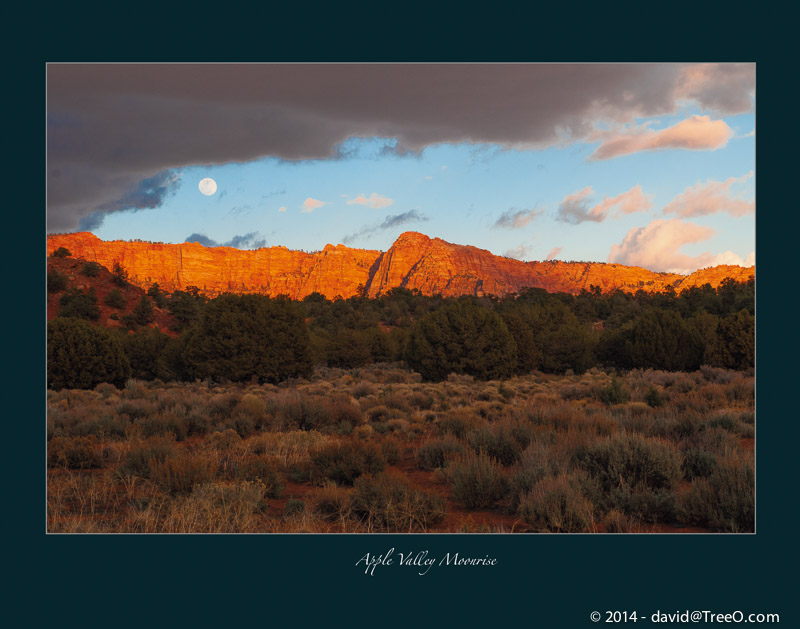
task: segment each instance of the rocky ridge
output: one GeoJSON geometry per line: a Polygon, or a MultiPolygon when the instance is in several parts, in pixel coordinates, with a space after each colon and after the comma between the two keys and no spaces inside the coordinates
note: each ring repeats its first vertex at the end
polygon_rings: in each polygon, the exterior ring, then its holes
{"type": "Polygon", "coordinates": [[[473,246],[457,245],[416,232],[402,233],[387,252],[350,248],[343,245],[327,245],[322,251],[309,253],[278,246],[251,250],[241,250],[229,247],[206,247],[197,243],[165,244],[136,241],[104,241],[87,232],[47,236],[47,254],[65,246],[74,257],[95,261],[109,269],[117,262],[128,271],[130,282],[145,289],[155,282],[168,291],[195,286],[210,296],[224,292],[259,293],[274,296],[284,294],[297,300],[317,291],[328,298],[353,296],[361,292],[373,298],[395,287],[417,289],[428,295],[503,295],[529,287],[575,294],[594,285],[605,291],[615,290],[656,292],[672,287],[677,291],[708,283],[715,287],[728,277],[742,282],[754,277],[755,268],[724,265],[699,270],[689,275],[653,272],[646,269],[617,264],[550,261],[524,262],[496,255],[473,246]]]}

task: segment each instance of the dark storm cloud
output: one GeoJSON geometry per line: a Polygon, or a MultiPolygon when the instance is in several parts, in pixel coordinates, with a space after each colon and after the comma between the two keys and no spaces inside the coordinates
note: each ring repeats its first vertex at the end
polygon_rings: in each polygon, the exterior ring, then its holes
{"type": "Polygon", "coordinates": [[[588,138],[598,121],[613,124],[675,111],[679,99],[692,99],[706,109],[727,113],[749,110],[754,82],[754,65],[725,66],[723,72],[709,66],[651,65],[502,65],[435,64],[355,65],[51,64],[47,68],[48,136],[48,231],[73,229],[89,214],[158,206],[164,196],[134,194],[144,181],[185,166],[247,161],[271,155],[287,160],[342,158],[342,143],[351,137],[397,138],[397,143],[384,149],[399,156],[419,153],[425,146],[445,142],[497,143],[510,148],[536,147],[588,138]]]}
{"type": "Polygon", "coordinates": [[[244,249],[254,249],[261,248],[266,246],[266,240],[262,238],[258,238],[258,232],[252,232],[244,235],[236,235],[229,241],[222,243],[216,241],[203,234],[194,233],[187,237],[184,242],[196,242],[207,247],[216,247],[223,246],[244,249]]]}
{"type": "Polygon", "coordinates": [[[180,185],[180,178],[173,171],[165,171],[153,177],[144,179],[137,183],[120,197],[105,204],[102,208],[82,217],[79,221],[79,229],[89,231],[98,228],[103,222],[107,214],[119,211],[149,209],[159,207],[167,197],[175,192],[180,185]]]}
{"type": "Polygon", "coordinates": [[[354,241],[371,235],[379,231],[390,229],[410,222],[430,220],[425,215],[416,210],[411,210],[397,215],[391,215],[387,217],[382,222],[364,227],[357,232],[343,237],[342,242],[348,244],[354,241]]]}

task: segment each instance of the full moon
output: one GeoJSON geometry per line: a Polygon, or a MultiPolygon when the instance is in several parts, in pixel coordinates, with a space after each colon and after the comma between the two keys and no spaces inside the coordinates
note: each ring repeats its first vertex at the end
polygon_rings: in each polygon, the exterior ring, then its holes
{"type": "Polygon", "coordinates": [[[217,184],[215,180],[211,178],[203,178],[199,183],[198,187],[200,191],[203,195],[210,196],[216,192],[217,188],[217,184]]]}

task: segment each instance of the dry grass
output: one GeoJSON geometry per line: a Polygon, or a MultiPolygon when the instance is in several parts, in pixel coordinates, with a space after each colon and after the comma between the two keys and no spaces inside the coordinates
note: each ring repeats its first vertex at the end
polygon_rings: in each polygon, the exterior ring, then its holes
{"type": "Polygon", "coordinates": [[[279,386],[186,384],[129,381],[123,389],[99,384],[93,391],[48,391],[48,530],[52,532],[300,532],[439,531],[486,532],[533,531],[640,532],[648,526],[698,526],[713,531],[753,531],[753,456],[743,444],[755,434],[754,377],[750,374],[705,367],[693,374],[636,370],[613,376],[595,368],[581,376],[530,375],[501,382],[479,382],[460,375],[432,385],[401,366],[384,364],[355,370],[322,369],[312,379],[279,386]],[[611,395],[612,387],[621,387],[625,396],[611,395]]]}

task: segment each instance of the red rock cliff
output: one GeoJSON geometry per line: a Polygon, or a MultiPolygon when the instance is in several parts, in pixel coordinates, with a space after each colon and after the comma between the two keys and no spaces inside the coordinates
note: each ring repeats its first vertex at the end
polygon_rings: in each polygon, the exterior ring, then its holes
{"type": "Polygon", "coordinates": [[[170,244],[118,241],[105,242],[87,232],[48,236],[47,254],[62,246],[70,250],[73,256],[96,261],[110,269],[116,261],[127,270],[133,283],[144,288],[155,282],[168,291],[195,286],[210,294],[225,292],[253,292],[271,295],[286,294],[297,300],[317,291],[329,298],[354,296],[361,285],[373,297],[396,287],[418,289],[426,294],[461,295],[501,295],[528,287],[538,287],[553,292],[578,293],[591,285],[600,286],[604,292],[615,289],[657,291],[673,286],[676,290],[708,283],[715,287],[728,276],[742,282],[754,277],[754,267],[720,266],[700,270],[688,276],[653,272],[642,268],[603,263],[523,262],[494,255],[488,251],[469,246],[456,245],[415,232],[406,232],[385,252],[328,245],[320,252],[308,253],[278,247],[244,250],[227,247],[205,247],[196,243],[170,244]]]}

